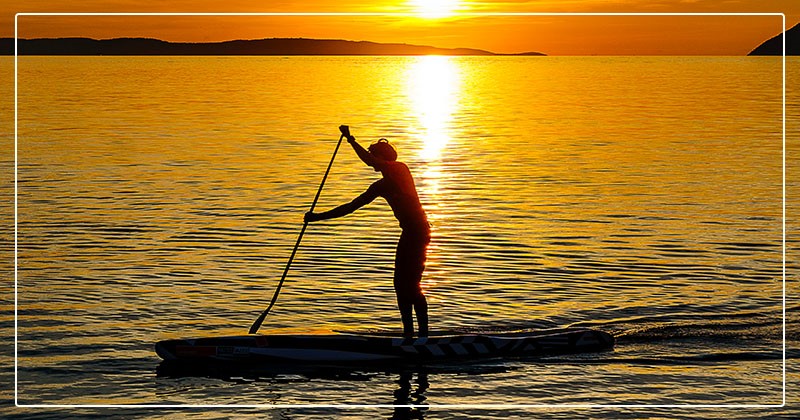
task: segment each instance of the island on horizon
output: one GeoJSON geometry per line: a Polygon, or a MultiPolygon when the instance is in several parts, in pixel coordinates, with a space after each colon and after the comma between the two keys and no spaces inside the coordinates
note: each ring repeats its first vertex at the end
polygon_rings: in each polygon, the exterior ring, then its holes
{"type": "MultiPolygon", "coordinates": [[[[96,39],[80,38],[43,38],[18,40],[18,55],[213,55],[249,55],[282,56],[315,55],[409,56],[424,55],[475,56],[546,56],[539,52],[527,52],[512,54],[497,53],[485,50],[466,48],[441,48],[429,46],[398,43],[379,43],[367,41],[354,41],[330,39],[286,38],[270,38],[251,40],[238,40],[196,43],[180,42],[171,42],[150,38],[130,38],[96,39]]],[[[1,38],[0,43],[0,55],[14,55],[14,38],[1,38]]]]}
{"type": "Polygon", "coordinates": [[[779,34],[762,43],[748,54],[750,56],[778,56],[783,55],[784,51],[783,46],[783,37],[786,36],[786,40],[785,45],[786,49],[785,54],[788,56],[800,55],[800,24],[796,24],[795,26],[789,29],[784,33],[779,34]]]}

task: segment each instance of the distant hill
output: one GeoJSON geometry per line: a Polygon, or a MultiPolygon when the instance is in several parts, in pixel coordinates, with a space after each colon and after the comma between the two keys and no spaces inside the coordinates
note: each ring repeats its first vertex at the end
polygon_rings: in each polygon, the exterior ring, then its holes
{"type": "MultiPolygon", "coordinates": [[[[766,41],[761,44],[748,54],[751,56],[776,55],[783,55],[783,49],[782,40],[783,34],[779,34],[774,37],[766,41]]],[[[786,55],[800,55],[800,24],[798,24],[786,31],[786,55]]]]}
{"type": "MultiPolygon", "coordinates": [[[[464,48],[445,48],[395,43],[379,43],[364,41],[329,40],[297,38],[274,38],[254,40],[240,40],[206,43],[169,42],[151,38],[122,38],[99,40],[87,38],[44,38],[40,39],[18,39],[19,55],[277,55],[281,56],[304,55],[386,55],[395,56],[418,55],[486,56],[503,55],[546,55],[541,53],[499,54],[484,50],[464,48]]],[[[14,38],[2,38],[0,42],[0,53],[7,55],[14,55],[14,38]]]]}

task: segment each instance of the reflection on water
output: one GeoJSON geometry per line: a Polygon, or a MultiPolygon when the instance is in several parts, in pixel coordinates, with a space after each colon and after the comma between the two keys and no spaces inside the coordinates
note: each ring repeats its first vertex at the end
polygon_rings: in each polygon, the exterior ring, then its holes
{"type": "MultiPolygon", "coordinates": [[[[351,384],[370,389],[368,399],[375,404],[394,406],[391,419],[419,419],[424,418],[430,404],[427,393],[434,388],[439,393],[448,391],[446,384],[450,381],[471,376],[494,376],[517,372],[519,367],[502,360],[479,362],[442,362],[425,365],[401,362],[351,365],[323,365],[287,363],[283,364],[261,363],[238,364],[234,363],[215,363],[199,364],[163,361],[158,365],[156,371],[159,400],[170,401],[180,397],[178,387],[185,383],[205,381],[211,386],[220,387],[222,383],[245,385],[256,385],[268,393],[276,392],[280,396],[280,391],[314,382],[324,382],[334,388],[351,384]]],[[[332,391],[323,404],[332,405],[351,403],[345,396],[338,396],[332,391]]],[[[279,397],[273,401],[261,401],[262,404],[292,404],[279,397]]]]}
{"type": "Polygon", "coordinates": [[[453,116],[458,112],[458,107],[460,84],[459,74],[457,66],[453,61],[454,57],[442,56],[423,56],[417,58],[408,68],[406,78],[408,96],[412,105],[412,111],[421,126],[421,130],[418,134],[425,144],[419,154],[423,159],[434,160],[440,157],[443,150],[448,144],[451,137],[453,116]]]}
{"type": "MultiPolygon", "coordinates": [[[[421,144],[418,155],[421,160],[420,165],[414,169],[422,171],[417,174],[417,186],[435,237],[437,226],[448,213],[443,207],[448,200],[440,194],[441,185],[444,169],[441,162],[446,157],[446,149],[452,138],[454,116],[460,112],[459,105],[462,94],[459,65],[454,62],[455,58],[446,56],[423,56],[415,58],[409,65],[405,73],[406,90],[412,107],[408,110],[416,119],[418,126],[416,133],[421,144]]],[[[427,266],[431,268],[438,264],[438,245],[435,241],[429,247],[427,266]]],[[[422,285],[425,290],[435,287],[436,276],[428,276],[422,285]]]]}
{"type": "Polygon", "coordinates": [[[414,372],[410,371],[401,372],[397,382],[399,387],[394,393],[395,399],[393,403],[396,406],[392,418],[396,420],[409,419],[423,419],[426,411],[426,407],[418,407],[427,405],[425,393],[430,386],[427,372],[424,368],[418,370],[415,377],[414,372]]]}

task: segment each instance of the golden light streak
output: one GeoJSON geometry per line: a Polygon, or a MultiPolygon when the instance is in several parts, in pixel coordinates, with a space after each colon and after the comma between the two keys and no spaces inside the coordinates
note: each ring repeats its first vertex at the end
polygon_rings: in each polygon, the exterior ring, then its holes
{"type": "Polygon", "coordinates": [[[412,64],[407,75],[408,95],[412,104],[412,110],[415,114],[421,128],[420,133],[424,142],[420,155],[423,159],[430,160],[438,159],[450,139],[450,128],[457,105],[460,81],[457,66],[453,61],[453,57],[441,56],[424,56],[417,58],[416,62],[412,64]]]}

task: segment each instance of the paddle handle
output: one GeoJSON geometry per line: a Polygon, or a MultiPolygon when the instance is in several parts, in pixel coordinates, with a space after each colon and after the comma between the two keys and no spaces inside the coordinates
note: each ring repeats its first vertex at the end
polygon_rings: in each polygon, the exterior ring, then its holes
{"type": "MultiPolygon", "coordinates": [[[[295,245],[287,263],[279,283],[268,306],[255,321],[250,328],[249,334],[254,334],[258,331],[266,317],[276,302],[280,292],[302,239],[309,222],[304,221],[302,228],[299,234],[295,245]]],[[[345,134],[343,132],[338,141],[324,175],[321,181],[317,192],[312,203],[309,211],[313,212],[320,196],[324,185],[328,176],[345,134]]]]}

